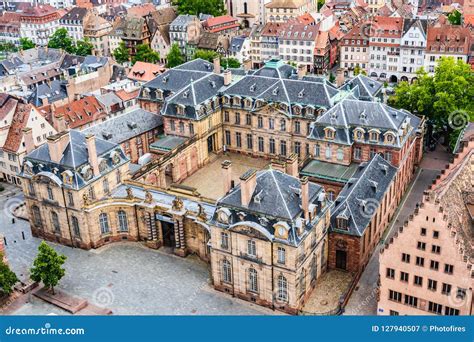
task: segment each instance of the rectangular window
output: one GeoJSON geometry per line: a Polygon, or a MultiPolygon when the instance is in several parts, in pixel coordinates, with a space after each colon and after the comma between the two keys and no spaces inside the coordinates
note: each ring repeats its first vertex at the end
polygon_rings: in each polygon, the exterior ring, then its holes
{"type": "Polygon", "coordinates": [[[402,294],[399,292],[391,290],[389,290],[389,299],[393,301],[400,302],[401,302],[402,298],[402,294]]]}
{"type": "Polygon", "coordinates": [[[434,239],[438,239],[439,237],[439,231],[433,231],[433,237],[434,239]]]}
{"type": "Polygon", "coordinates": [[[230,121],[229,117],[229,113],[228,111],[224,111],[224,122],[228,122],[230,121]]]}
{"type": "Polygon", "coordinates": [[[414,279],[414,285],[421,286],[422,286],[423,280],[423,278],[419,276],[416,276],[415,274],[414,279]]]}
{"type": "Polygon", "coordinates": [[[439,262],[437,261],[431,260],[430,263],[430,269],[435,270],[437,271],[439,268],[439,262]]]}
{"type": "Polygon", "coordinates": [[[359,160],[361,159],[362,155],[362,151],[360,147],[356,147],[354,151],[354,159],[359,160]]]}
{"type": "Polygon", "coordinates": [[[109,193],[109,184],[107,179],[104,179],[103,182],[103,189],[104,193],[109,193]]]}
{"type": "Polygon", "coordinates": [[[402,253],[402,262],[409,263],[410,263],[410,255],[405,253],[402,253]]]}
{"type": "Polygon", "coordinates": [[[427,229],[425,228],[421,228],[420,235],[422,236],[426,236],[427,229]]]}
{"type": "Polygon", "coordinates": [[[436,291],[437,289],[437,281],[432,279],[428,279],[428,289],[432,291],[436,291]]]}
{"type": "Polygon", "coordinates": [[[274,120],[273,118],[269,118],[268,120],[269,122],[269,129],[273,130],[274,128],[274,120]]]}
{"type": "Polygon", "coordinates": [[[400,275],[400,281],[404,282],[408,282],[409,278],[409,274],[405,272],[401,272],[400,275]]]}
{"type": "Polygon", "coordinates": [[[413,296],[407,295],[405,295],[404,298],[404,302],[405,304],[413,307],[417,307],[418,302],[418,298],[413,296]]]}
{"type": "Polygon", "coordinates": [[[226,130],[225,133],[225,137],[226,145],[229,145],[230,147],[231,143],[231,132],[226,130]]]}
{"type": "Polygon", "coordinates": [[[247,254],[251,256],[256,256],[256,245],[255,241],[251,240],[248,240],[247,249],[247,254]]]}
{"type": "Polygon", "coordinates": [[[252,125],[252,119],[251,114],[246,114],[246,125],[252,125]]]}
{"type": "Polygon", "coordinates": [[[426,243],[424,242],[418,241],[417,245],[417,249],[425,251],[423,250],[426,250],[426,243]]]}
{"type": "Polygon", "coordinates": [[[432,245],[432,249],[431,252],[436,254],[440,254],[441,248],[441,247],[436,245],[432,245]]]}
{"type": "Polygon", "coordinates": [[[193,123],[189,123],[189,131],[191,135],[194,135],[194,127],[193,123]]]}
{"type": "Polygon", "coordinates": [[[301,143],[299,142],[295,142],[294,148],[294,152],[298,155],[299,158],[301,155],[301,143]]]}
{"type": "Polygon", "coordinates": [[[74,200],[73,193],[70,191],[68,191],[68,198],[69,206],[74,206],[74,200]]]}
{"type": "Polygon", "coordinates": [[[171,131],[175,131],[175,122],[176,121],[172,120],[170,122],[170,129],[171,131]]]}
{"type": "Polygon", "coordinates": [[[258,118],[258,128],[261,128],[259,129],[263,128],[263,119],[260,115],[258,118]]]}
{"type": "Polygon", "coordinates": [[[247,134],[246,136],[247,142],[247,147],[248,149],[252,149],[253,147],[253,139],[251,134],[247,134]]]}
{"type": "Polygon", "coordinates": [[[458,316],[460,313],[461,312],[457,309],[452,308],[447,306],[445,306],[445,315],[452,316],[458,316]]]}
{"type": "Polygon", "coordinates": [[[262,152],[263,154],[264,150],[264,141],[263,137],[258,137],[258,148],[259,152],[262,152]]]}
{"type": "Polygon", "coordinates": [[[228,245],[229,239],[228,233],[224,232],[221,232],[221,248],[226,249],[230,248],[229,247],[229,243],[228,245]]]}
{"type": "Polygon", "coordinates": [[[450,295],[452,287],[452,285],[451,284],[443,283],[442,286],[442,294],[446,295],[450,295]]]}
{"type": "Polygon", "coordinates": [[[236,134],[236,146],[240,148],[242,145],[241,138],[241,134],[242,133],[238,132],[236,134]]]}
{"type": "Polygon", "coordinates": [[[442,305],[429,301],[428,310],[429,312],[437,314],[442,314],[442,305]]]}
{"type": "Polygon", "coordinates": [[[453,272],[454,266],[449,264],[445,264],[444,272],[447,274],[453,274],[453,272]]]}
{"type": "Polygon", "coordinates": [[[301,132],[300,122],[299,121],[295,121],[295,132],[296,134],[300,134],[301,132]]]}
{"type": "Polygon", "coordinates": [[[399,316],[399,312],[392,310],[390,310],[390,315],[393,316],[399,316]]]}
{"type": "Polygon", "coordinates": [[[280,155],[285,156],[286,156],[287,152],[286,141],[282,140],[284,141],[280,141],[280,155]]]}
{"type": "Polygon", "coordinates": [[[235,123],[236,125],[240,125],[240,113],[235,113],[235,123]]]}
{"type": "Polygon", "coordinates": [[[424,258],[422,257],[417,256],[416,259],[416,265],[422,267],[424,266],[424,258]]]}
{"type": "Polygon", "coordinates": [[[270,154],[275,154],[276,152],[275,144],[275,140],[272,138],[269,140],[269,144],[270,154]]]}
{"type": "Polygon", "coordinates": [[[386,271],[386,277],[390,279],[394,279],[395,277],[395,270],[391,268],[387,268],[386,271]]]}

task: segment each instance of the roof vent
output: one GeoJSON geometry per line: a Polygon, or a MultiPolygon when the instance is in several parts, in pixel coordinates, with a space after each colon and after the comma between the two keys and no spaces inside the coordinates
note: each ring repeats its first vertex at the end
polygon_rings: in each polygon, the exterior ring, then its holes
{"type": "Polygon", "coordinates": [[[137,128],[137,123],[132,121],[128,121],[127,124],[127,125],[130,129],[134,129],[137,128]]]}
{"type": "Polygon", "coordinates": [[[169,75],[167,75],[163,77],[163,83],[167,83],[169,79],[169,75]]]}
{"type": "Polygon", "coordinates": [[[298,97],[299,98],[303,98],[304,96],[304,89],[303,89],[299,92],[298,97]]]}
{"type": "Polygon", "coordinates": [[[277,87],[273,89],[272,94],[274,95],[278,95],[279,89],[278,87],[277,87]]]}
{"type": "Polygon", "coordinates": [[[262,193],[263,193],[263,188],[261,191],[254,196],[254,202],[260,204],[263,199],[263,197],[264,197],[262,193]]]}

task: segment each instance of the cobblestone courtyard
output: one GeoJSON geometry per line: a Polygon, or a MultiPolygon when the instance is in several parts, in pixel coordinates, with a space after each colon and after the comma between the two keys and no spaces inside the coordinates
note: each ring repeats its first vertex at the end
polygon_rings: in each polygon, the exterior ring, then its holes
{"type": "MultiPolygon", "coordinates": [[[[94,304],[109,308],[116,314],[149,315],[252,315],[273,314],[273,311],[236,299],[212,289],[210,285],[208,265],[194,257],[182,258],[159,251],[149,249],[137,243],[120,243],[107,246],[97,250],[87,251],[51,244],[54,248],[68,257],[65,265],[66,275],[58,287],[70,294],[81,297],[94,304]]],[[[4,235],[7,241],[6,252],[12,268],[21,280],[29,277],[28,271],[36,254],[40,240],[31,236],[28,222],[18,219],[13,225],[7,209],[14,203],[19,203],[19,195],[7,198],[14,188],[8,187],[0,196],[0,204],[3,211],[0,220],[0,233],[4,235]],[[22,239],[22,231],[25,235],[25,240],[22,239]]],[[[32,296],[29,302],[13,313],[15,314],[67,314],[67,313],[32,296]]]]}

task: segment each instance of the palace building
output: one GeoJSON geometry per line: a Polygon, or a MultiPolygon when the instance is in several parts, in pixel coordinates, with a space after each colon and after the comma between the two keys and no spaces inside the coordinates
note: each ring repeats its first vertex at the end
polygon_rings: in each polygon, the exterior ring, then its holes
{"type": "Polygon", "coordinates": [[[122,240],[140,241],[152,248],[167,248],[180,256],[195,254],[210,263],[213,284],[216,289],[264,306],[294,314],[300,310],[309,296],[317,278],[329,268],[340,268],[357,275],[364,267],[409,182],[422,153],[424,120],[406,112],[393,109],[379,102],[379,85],[361,77],[339,88],[322,78],[309,75],[278,60],[271,60],[258,70],[236,69],[222,70],[218,59],[212,63],[197,59],[167,71],[141,86],[138,100],[147,122],[156,122],[159,128],[130,129],[130,120],[120,116],[84,131],[65,131],[49,137],[47,144],[27,153],[20,175],[34,236],[87,249],[122,240]],[[137,164],[138,151],[128,151],[142,146],[148,157],[137,164]]]}

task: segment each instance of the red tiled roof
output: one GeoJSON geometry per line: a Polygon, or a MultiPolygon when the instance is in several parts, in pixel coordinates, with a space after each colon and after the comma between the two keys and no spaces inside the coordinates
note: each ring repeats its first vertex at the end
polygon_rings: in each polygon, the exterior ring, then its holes
{"type": "Polygon", "coordinates": [[[224,15],[222,16],[221,16],[210,18],[204,23],[204,26],[211,27],[228,23],[232,23],[237,21],[239,20],[229,15],[224,15]]]}
{"type": "Polygon", "coordinates": [[[78,100],[74,101],[68,104],[58,107],[54,111],[54,117],[63,117],[67,125],[72,129],[79,128],[87,124],[95,121],[100,119],[106,115],[105,110],[98,100],[93,96],[88,96],[78,100]]]}
{"type": "Polygon", "coordinates": [[[307,25],[313,24],[315,23],[315,19],[308,13],[304,13],[306,14],[301,15],[296,19],[299,23],[307,25]]]}
{"type": "Polygon", "coordinates": [[[18,102],[18,100],[5,93],[1,93],[0,96],[0,120],[4,120],[7,115],[14,109],[18,102]]]}
{"type": "Polygon", "coordinates": [[[43,5],[38,5],[29,7],[25,9],[21,15],[23,17],[40,17],[48,15],[55,13],[58,13],[58,10],[54,7],[48,4],[41,4],[43,5]]]}
{"type": "Polygon", "coordinates": [[[115,92],[115,93],[123,102],[133,99],[137,97],[140,91],[140,89],[138,89],[134,91],[128,92],[123,89],[120,90],[115,92]]]}
{"type": "Polygon", "coordinates": [[[33,107],[31,104],[18,103],[6,140],[3,147],[3,150],[11,152],[17,152],[20,146],[23,136],[23,130],[26,126],[28,121],[29,116],[33,107]]]}
{"type": "Polygon", "coordinates": [[[165,71],[165,68],[161,65],[149,63],[139,61],[134,64],[127,77],[130,79],[140,81],[147,82],[152,80],[165,71]]]}
{"type": "Polygon", "coordinates": [[[151,3],[147,3],[145,4],[131,7],[127,12],[128,15],[138,17],[144,17],[157,10],[155,6],[151,3]]]}
{"type": "Polygon", "coordinates": [[[448,24],[443,24],[436,27],[430,26],[428,27],[427,40],[427,46],[426,50],[428,53],[433,51],[450,54],[468,54],[470,41],[471,38],[469,29],[466,27],[455,26],[448,24]],[[448,51],[451,47],[454,51],[448,51]],[[462,51],[457,50],[462,47],[462,51]]]}

